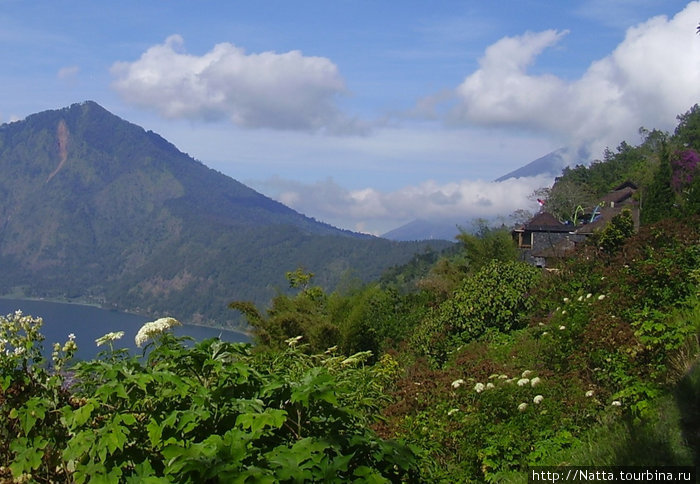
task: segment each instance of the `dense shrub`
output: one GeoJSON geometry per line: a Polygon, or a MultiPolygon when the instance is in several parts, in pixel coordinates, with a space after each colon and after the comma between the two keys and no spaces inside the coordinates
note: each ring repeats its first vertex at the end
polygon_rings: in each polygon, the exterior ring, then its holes
{"type": "Polygon", "coordinates": [[[442,303],[432,314],[427,317],[413,338],[413,343],[419,353],[427,355],[437,363],[444,362],[451,350],[463,343],[479,337],[488,331],[507,332],[524,326],[528,319],[533,303],[528,293],[539,278],[542,270],[522,262],[504,262],[492,261],[472,276],[467,277],[448,300],[442,303]]]}
{"type": "MultiPolygon", "coordinates": [[[[41,482],[305,482],[312,481],[345,482],[354,480],[384,482],[416,479],[417,456],[413,449],[397,442],[379,439],[368,427],[383,400],[384,388],[393,379],[397,364],[388,356],[372,367],[365,367],[366,353],[348,357],[326,354],[307,356],[297,348],[298,340],[291,340],[284,351],[253,355],[248,346],[209,339],[189,348],[168,333],[151,331],[149,337],[155,338],[145,359],[107,350],[99,359],[78,364],[69,386],[60,374],[40,367],[38,320],[21,316],[0,319],[4,348],[0,355],[0,467],[0,477],[41,482]]],[[[64,348],[70,352],[75,344],[57,348],[55,362],[62,363],[64,348]]],[[[105,343],[121,335],[112,333],[101,340],[105,343]]]]}

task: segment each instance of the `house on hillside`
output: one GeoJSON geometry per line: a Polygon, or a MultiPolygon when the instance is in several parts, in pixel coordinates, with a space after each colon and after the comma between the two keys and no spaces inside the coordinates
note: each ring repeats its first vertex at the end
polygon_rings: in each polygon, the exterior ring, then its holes
{"type": "Polygon", "coordinates": [[[523,260],[539,267],[548,267],[547,259],[563,257],[567,251],[572,250],[577,242],[586,238],[575,234],[573,225],[563,224],[548,212],[540,212],[528,222],[512,231],[513,236],[516,241],[523,260]]]}
{"type": "Polygon", "coordinates": [[[639,203],[633,196],[637,190],[637,186],[630,182],[625,182],[617,187],[601,198],[599,203],[584,213],[579,224],[563,223],[547,212],[540,212],[527,222],[511,232],[521,254],[521,259],[536,266],[545,268],[554,265],[555,261],[564,257],[575,249],[576,245],[586,240],[588,236],[605,227],[614,216],[619,214],[626,209],[630,210],[636,230],[639,226],[639,203]]]}
{"type": "Polygon", "coordinates": [[[576,233],[580,234],[589,235],[605,227],[613,217],[621,213],[626,209],[630,211],[634,225],[636,231],[639,227],[640,213],[639,202],[633,196],[639,188],[631,182],[625,182],[617,187],[601,198],[601,200],[588,221],[576,229],[576,233]]]}

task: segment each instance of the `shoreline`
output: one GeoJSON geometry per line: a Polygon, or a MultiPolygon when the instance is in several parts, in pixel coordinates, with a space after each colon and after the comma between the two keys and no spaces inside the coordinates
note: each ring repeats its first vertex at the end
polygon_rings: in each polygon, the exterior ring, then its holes
{"type": "MultiPolygon", "coordinates": [[[[136,312],[120,309],[106,307],[101,304],[80,299],[72,300],[61,298],[53,298],[31,297],[8,294],[0,295],[0,300],[13,300],[22,301],[41,302],[79,306],[91,307],[106,311],[113,311],[147,318],[151,318],[151,316],[136,312]]],[[[253,337],[252,331],[247,331],[240,329],[236,329],[203,324],[198,324],[190,322],[182,322],[183,325],[234,332],[244,335],[249,338],[253,337]]]]}

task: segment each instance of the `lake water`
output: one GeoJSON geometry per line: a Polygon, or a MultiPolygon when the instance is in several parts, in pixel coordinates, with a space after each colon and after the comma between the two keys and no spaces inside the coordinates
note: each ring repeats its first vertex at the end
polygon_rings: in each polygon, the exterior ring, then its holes
{"type": "MultiPolygon", "coordinates": [[[[50,356],[53,343],[57,342],[62,344],[66,342],[70,333],[75,334],[78,351],[76,356],[80,359],[90,359],[95,357],[97,353],[106,347],[96,347],[95,340],[108,332],[124,331],[124,337],[113,344],[115,348],[128,348],[132,354],[140,355],[142,350],[135,346],[134,339],[138,331],[143,324],[154,319],[148,317],[102,309],[97,307],[44,301],[0,298],[0,315],[7,315],[19,309],[26,315],[43,318],[42,334],[46,337],[43,343],[45,355],[50,356]]],[[[174,334],[178,336],[189,336],[198,341],[208,338],[215,337],[231,342],[250,342],[250,338],[245,334],[240,332],[190,325],[174,328],[174,334]]]]}

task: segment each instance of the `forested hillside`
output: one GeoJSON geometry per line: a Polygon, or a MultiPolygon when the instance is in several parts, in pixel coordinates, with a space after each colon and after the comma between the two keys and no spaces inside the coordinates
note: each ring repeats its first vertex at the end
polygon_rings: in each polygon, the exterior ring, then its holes
{"type": "MultiPolygon", "coordinates": [[[[3,270],[0,293],[17,297],[41,297],[88,301],[145,314],[173,314],[188,322],[227,325],[233,323],[236,315],[225,307],[231,299],[244,298],[264,306],[285,283],[284,272],[302,266],[319,273],[318,282],[329,290],[345,279],[356,278],[364,282],[378,278],[384,268],[405,262],[428,245],[424,243],[398,243],[337,229],[307,217],[196,161],[156,134],[118,118],[92,101],[38,114],[21,121],[0,126],[0,264],[3,270]]],[[[434,241],[435,250],[449,244],[434,241]]]]}
{"type": "Polygon", "coordinates": [[[52,372],[37,364],[38,320],[14,314],[1,321],[0,384],[0,476],[51,481],[87,482],[87,476],[106,482],[293,482],[527,482],[528,465],[698,466],[700,459],[700,215],[697,210],[700,178],[700,109],[696,106],[681,117],[675,133],[648,132],[640,146],[622,145],[594,164],[566,170],[548,193],[544,206],[566,221],[571,204],[584,205],[623,181],[634,181],[641,197],[642,223],[637,233],[620,232],[614,222],[593,234],[553,270],[544,271],[522,262],[508,228],[483,227],[478,234],[460,234],[457,248],[441,255],[423,253],[374,283],[349,285],[335,292],[322,289],[308,270],[291,270],[284,273],[294,294],[279,294],[267,309],[240,298],[230,306],[243,314],[254,329],[255,347],[207,341],[189,349],[167,332],[175,322],[166,318],[143,327],[142,335],[151,350],[145,358],[112,351],[113,333],[102,340],[107,349],[100,359],[69,367],[74,342],[55,346],[52,372]],[[67,368],[76,376],[71,386],[66,383],[67,368]]]}

